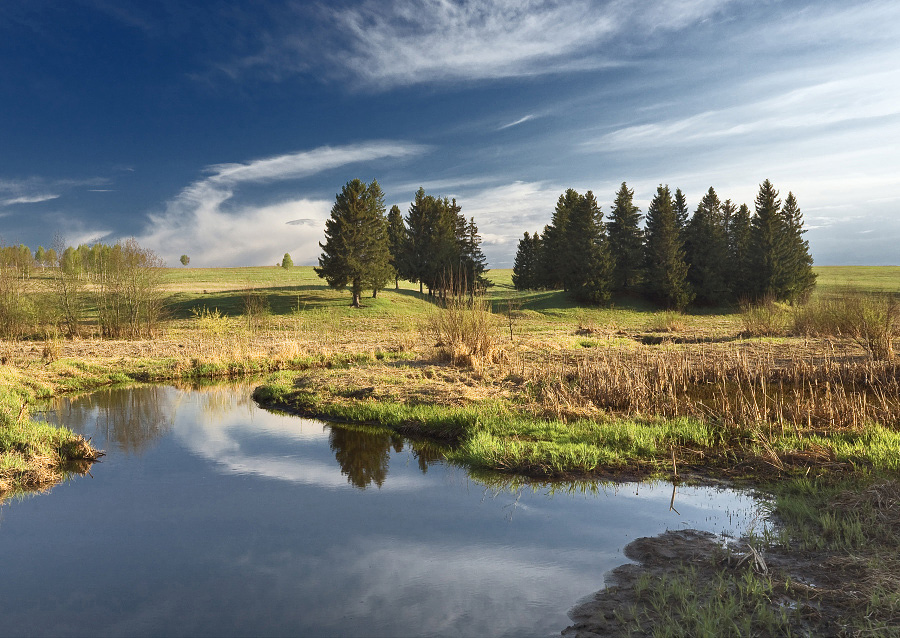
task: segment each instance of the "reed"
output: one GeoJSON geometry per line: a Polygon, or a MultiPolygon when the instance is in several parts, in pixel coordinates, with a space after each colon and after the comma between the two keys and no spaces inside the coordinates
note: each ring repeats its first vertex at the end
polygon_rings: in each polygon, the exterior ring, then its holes
{"type": "Polygon", "coordinates": [[[703,348],[692,350],[666,350],[612,351],[596,349],[564,359],[532,363],[526,372],[532,397],[544,412],[557,418],[586,416],[598,411],[631,417],[693,418],[730,428],[760,428],[770,436],[773,431],[803,433],[842,431],[860,432],[874,422],[896,428],[900,423],[900,365],[870,358],[840,358],[826,351],[813,355],[795,351],[786,361],[764,352],[749,354],[743,350],[719,351],[703,348]]]}
{"type": "Polygon", "coordinates": [[[491,302],[478,295],[469,295],[462,293],[449,296],[441,307],[434,310],[425,321],[422,327],[422,332],[430,342],[434,343],[440,357],[455,364],[480,369],[486,365],[499,362],[503,355],[498,317],[492,313],[491,302]]]}
{"type": "Polygon", "coordinates": [[[895,295],[849,291],[839,296],[824,298],[796,309],[793,314],[793,332],[800,335],[842,337],[852,339],[868,351],[873,358],[890,362],[895,358],[893,342],[900,334],[900,302],[895,295]]]}

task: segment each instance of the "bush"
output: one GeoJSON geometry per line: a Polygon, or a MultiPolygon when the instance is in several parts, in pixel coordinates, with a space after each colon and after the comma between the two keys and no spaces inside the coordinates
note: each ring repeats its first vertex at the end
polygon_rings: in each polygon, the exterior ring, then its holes
{"type": "Polygon", "coordinates": [[[894,295],[865,293],[851,291],[837,298],[821,300],[795,309],[793,320],[794,333],[812,336],[832,336],[852,339],[866,349],[875,360],[893,361],[894,356],[893,341],[900,333],[900,302],[894,295]]]}
{"type": "Polygon", "coordinates": [[[788,319],[787,314],[783,306],[775,302],[774,297],[767,297],[756,303],[744,302],[741,306],[741,318],[745,334],[751,336],[781,336],[787,331],[788,319]]]}
{"type": "Polygon", "coordinates": [[[502,355],[500,347],[500,327],[497,318],[491,311],[491,304],[482,297],[463,294],[449,296],[443,307],[435,311],[426,322],[423,331],[436,345],[440,354],[455,364],[479,368],[485,363],[493,363],[498,361],[502,355]]]}

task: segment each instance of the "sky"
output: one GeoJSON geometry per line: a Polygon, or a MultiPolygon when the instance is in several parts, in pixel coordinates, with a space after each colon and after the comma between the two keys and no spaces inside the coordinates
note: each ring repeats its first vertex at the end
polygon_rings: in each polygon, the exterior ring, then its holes
{"type": "Polygon", "coordinates": [[[475,217],[490,267],[511,268],[519,238],[548,224],[557,199],[567,188],[592,191],[606,214],[622,181],[627,183],[644,213],[659,184],[682,188],[693,211],[707,189],[750,207],[764,179],[798,199],[816,265],[900,265],[900,2],[840,0],[382,0],[306,2],[139,0],[0,0],[0,243],[47,247],[135,238],[174,267],[183,253],[195,267],[275,265],[287,251],[298,265],[316,264],[334,196],[350,179],[378,180],[390,205],[406,213],[416,190],[457,199],[465,215],[475,217]]]}

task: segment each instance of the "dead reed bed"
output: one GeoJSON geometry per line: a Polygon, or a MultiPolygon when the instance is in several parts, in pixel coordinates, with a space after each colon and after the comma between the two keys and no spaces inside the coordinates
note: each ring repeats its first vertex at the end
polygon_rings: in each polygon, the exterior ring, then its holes
{"type": "Polygon", "coordinates": [[[798,352],[785,359],[770,352],[756,352],[738,348],[719,350],[702,348],[675,350],[648,347],[636,350],[598,350],[564,359],[530,364],[525,370],[532,397],[553,417],[581,416],[591,410],[626,416],[675,418],[689,417],[730,427],[751,428],[763,426],[783,431],[826,433],[842,430],[858,431],[874,423],[900,430],[900,367],[895,362],[881,361],[868,357],[851,357],[829,352],[798,352]]]}

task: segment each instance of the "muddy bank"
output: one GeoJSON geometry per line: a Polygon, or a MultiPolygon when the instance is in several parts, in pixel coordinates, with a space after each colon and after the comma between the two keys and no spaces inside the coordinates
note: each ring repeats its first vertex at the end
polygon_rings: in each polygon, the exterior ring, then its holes
{"type": "Polygon", "coordinates": [[[606,574],[606,587],[575,606],[568,614],[574,623],[561,632],[567,638],[604,638],[616,636],[777,636],[789,635],[830,637],[849,636],[900,636],[900,562],[897,551],[900,540],[900,483],[892,481],[841,494],[830,503],[824,518],[839,521],[842,539],[825,529],[812,530],[823,538],[818,549],[808,549],[809,541],[788,540],[786,534],[772,534],[767,543],[760,540],[731,540],[695,530],[670,531],[656,537],[636,539],[625,548],[625,556],[636,562],[620,566],[606,574]],[[856,542],[845,532],[862,522],[856,542]]]}

